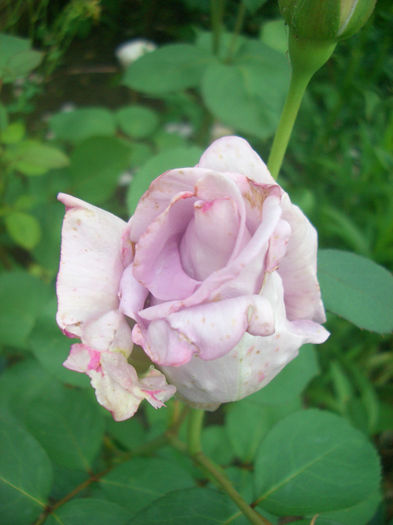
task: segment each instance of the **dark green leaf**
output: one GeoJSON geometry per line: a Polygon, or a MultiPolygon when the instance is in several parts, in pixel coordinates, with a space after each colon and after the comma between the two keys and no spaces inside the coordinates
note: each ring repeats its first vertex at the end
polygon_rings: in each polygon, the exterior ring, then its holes
{"type": "Polygon", "coordinates": [[[49,460],[45,452],[37,442],[25,429],[20,426],[9,416],[1,414],[0,419],[0,467],[0,494],[1,522],[5,524],[20,525],[30,525],[40,514],[45,508],[52,481],[52,472],[49,460]]]}
{"type": "Polygon", "coordinates": [[[188,44],[171,44],[162,47],[154,51],[143,56],[129,66],[125,73],[122,83],[131,88],[148,94],[157,96],[174,91],[178,91],[198,85],[206,67],[212,58],[210,54],[195,46],[188,44]]]}
{"type": "Polygon", "coordinates": [[[93,107],[74,109],[73,111],[58,113],[52,116],[49,122],[50,128],[57,139],[63,140],[75,143],[80,142],[88,138],[95,136],[110,136],[115,134],[116,130],[114,114],[105,108],[93,107]]]}
{"type": "Polygon", "coordinates": [[[363,434],[349,425],[346,420],[330,413],[316,410],[307,410],[292,414],[277,424],[264,439],[259,450],[255,466],[255,476],[256,496],[261,507],[277,515],[295,515],[312,514],[342,509],[358,504],[371,493],[378,490],[380,479],[380,467],[376,451],[363,434]]]}
{"type": "Polygon", "coordinates": [[[26,424],[28,428],[45,449],[51,459],[60,465],[73,469],[89,471],[101,445],[104,431],[104,417],[97,403],[89,398],[84,391],[68,389],[64,391],[63,400],[47,398],[33,402],[25,419],[26,424]]]}
{"type": "Polygon", "coordinates": [[[15,211],[6,215],[5,222],[10,237],[19,245],[28,250],[34,249],[41,237],[41,229],[40,225],[35,217],[29,214],[22,212],[15,211]]]}
{"type": "Polygon", "coordinates": [[[158,124],[158,118],[156,113],[152,110],[146,107],[135,105],[134,106],[130,106],[119,109],[116,113],[116,120],[122,131],[133,138],[138,139],[146,138],[151,136],[158,124]]]}
{"type": "Polygon", "coordinates": [[[23,271],[15,271],[0,273],[0,339],[1,343],[22,348],[26,346],[26,340],[34,325],[35,321],[44,305],[47,303],[50,295],[50,290],[48,286],[37,278],[23,271]]]}
{"type": "Polygon", "coordinates": [[[134,417],[125,421],[117,422],[110,418],[108,418],[107,425],[107,430],[110,436],[120,443],[124,447],[131,450],[142,445],[145,440],[145,430],[141,422],[134,416],[134,417]]]}
{"type": "Polygon", "coordinates": [[[164,151],[153,157],[140,168],[134,177],[129,187],[127,194],[127,203],[129,212],[133,213],[140,198],[147,189],[152,181],[162,173],[170,169],[194,166],[198,161],[203,152],[200,148],[194,146],[187,148],[178,148],[164,151]]]}
{"type": "Polygon", "coordinates": [[[120,506],[104,500],[90,498],[88,499],[80,499],[72,500],[59,508],[45,522],[46,525],[85,525],[89,524],[100,525],[125,525],[129,520],[130,516],[129,512],[120,506]]]}
{"type": "Polygon", "coordinates": [[[138,513],[129,523],[129,525],[181,525],[222,524],[229,523],[229,519],[237,513],[232,503],[226,495],[211,489],[203,488],[193,488],[185,490],[177,490],[166,495],[154,501],[150,506],[138,513]]]}
{"type": "Polygon", "coordinates": [[[320,250],[318,256],[318,275],[326,308],[336,314],[343,317],[361,328],[382,333],[390,333],[393,329],[393,277],[386,269],[363,257],[355,254],[339,250],[328,249],[330,250],[320,250]]]}
{"type": "Polygon", "coordinates": [[[214,458],[215,461],[221,465],[228,465],[233,458],[234,452],[229,441],[228,441],[225,427],[218,425],[210,425],[203,430],[202,439],[202,447],[207,456],[214,458]]]}
{"type": "Polygon", "coordinates": [[[248,11],[253,14],[267,1],[265,0],[243,0],[245,6],[248,11]]]}
{"type": "Polygon", "coordinates": [[[89,386],[89,380],[86,375],[71,371],[62,366],[68,355],[72,343],[77,341],[66,337],[57,325],[55,320],[56,312],[56,300],[53,296],[51,300],[38,312],[39,316],[30,337],[30,347],[35,356],[41,364],[47,371],[60,380],[68,384],[79,386],[89,386]]]}
{"type": "Polygon", "coordinates": [[[113,469],[110,473],[100,480],[100,484],[106,495],[109,500],[125,507],[134,514],[161,496],[174,490],[192,487],[194,482],[190,475],[175,463],[159,458],[135,458],[113,469]]]}
{"type": "Polygon", "coordinates": [[[73,183],[73,191],[81,198],[94,203],[100,203],[110,197],[117,185],[120,174],[128,167],[131,152],[129,147],[122,141],[114,137],[92,137],[77,145],[71,155],[71,160],[70,171],[73,183]]]}

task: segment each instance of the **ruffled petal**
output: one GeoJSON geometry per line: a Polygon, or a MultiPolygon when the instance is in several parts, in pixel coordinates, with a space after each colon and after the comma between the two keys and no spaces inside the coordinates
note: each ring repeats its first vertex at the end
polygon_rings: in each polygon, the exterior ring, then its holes
{"type": "Polygon", "coordinates": [[[57,320],[60,327],[70,336],[81,336],[82,326],[86,320],[97,317],[104,313],[117,307],[118,301],[117,293],[122,270],[121,252],[122,248],[122,235],[126,226],[125,222],[109,213],[68,195],[59,194],[59,199],[66,207],[66,213],[63,224],[62,234],[61,258],[57,284],[58,307],[57,320]]]}
{"type": "Polygon", "coordinates": [[[289,198],[286,194],[283,198],[283,217],[290,225],[292,230],[285,257],[280,260],[279,273],[283,281],[285,296],[285,302],[288,320],[310,319],[319,323],[324,322],[326,319],[317,278],[317,232],[299,208],[290,202],[289,198]]]}
{"type": "Polygon", "coordinates": [[[87,321],[83,326],[81,338],[83,343],[99,351],[121,351],[127,358],[130,354],[133,346],[131,329],[125,317],[118,311],[112,310],[93,320],[87,321]]]}
{"type": "Polygon", "coordinates": [[[239,173],[249,178],[258,183],[265,184],[276,184],[265,164],[259,156],[251,147],[246,140],[236,136],[228,136],[219,139],[212,143],[210,147],[203,154],[198,164],[199,168],[209,168],[216,171],[239,173]]]}
{"type": "MultiPolygon", "coordinates": [[[[144,348],[155,364],[164,365],[179,366],[190,360],[193,354],[197,354],[201,359],[209,360],[215,359],[229,352],[239,341],[247,330],[254,334],[264,335],[271,334],[274,330],[274,315],[269,302],[259,295],[253,295],[230,299],[213,303],[209,303],[182,310],[169,315],[165,320],[155,320],[149,324],[144,341],[144,348]]],[[[146,311],[139,313],[142,317],[146,311]]]]}

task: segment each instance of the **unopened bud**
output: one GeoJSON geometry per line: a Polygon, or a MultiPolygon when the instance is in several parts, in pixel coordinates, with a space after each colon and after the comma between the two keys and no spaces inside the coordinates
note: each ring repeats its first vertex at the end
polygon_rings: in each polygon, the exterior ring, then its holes
{"type": "Polygon", "coordinates": [[[297,38],[316,41],[321,40],[334,42],[350,36],[357,32],[366,22],[370,16],[375,6],[376,0],[279,0],[279,4],[281,12],[293,35],[297,38]]]}

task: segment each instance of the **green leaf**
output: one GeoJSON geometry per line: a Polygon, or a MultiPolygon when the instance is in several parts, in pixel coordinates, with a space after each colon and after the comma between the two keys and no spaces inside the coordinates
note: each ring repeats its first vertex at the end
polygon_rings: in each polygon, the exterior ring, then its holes
{"type": "Polygon", "coordinates": [[[18,142],[22,140],[25,134],[25,124],[21,121],[15,121],[17,122],[10,123],[1,133],[0,139],[2,143],[7,144],[13,144],[18,142]]]}
{"type": "Polygon", "coordinates": [[[265,0],[243,0],[245,6],[248,11],[252,14],[253,14],[267,1],[265,0]]]}
{"type": "Polygon", "coordinates": [[[65,112],[61,112],[54,115],[50,118],[49,123],[50,128],[56,139],[77,143],[94,136],[110,136],[115,135],[116,129],[114,116],[112,112],[104,108],[96,107],[87,107],[65,112]]]}
{"type": "Polygon", "coordinates": [[[227,434],[224,427],[220,425],[211,425],[203,429],[202,438],[202,448],[208,457],[214,458],[215,461],[222,466],[227,465],[233,460],[234,452],[227,438],[227,434]]]}
{"type": "Polygon", "coordinates": [[[28,250],[34,249],[41,237],[41,228],[39,223],[35,217],[27,213],[14,211],[6,215],[5,222],[10,237],[19,245],[28,250]]]}
{"type": "Polygon", "coordinates": [[[144,93],[157,96],[171,92],[197,86],[207,65],[212,59],[211,55],[198,47],[188,44],[171,44],[162,47],[154,51],[143,56],[131,64],[126,71],[122,83],[131,88],[144,93]]]}
{"type": "Polygon", "coordinates": [[[2,33],[0,33],[0,78],[4,83],[11,82],[18,78],[25,76],[30,71],[39,65],[42,59],[42,53],[30,49],[30,44],[29,40],[2,33]]]}
{"type": "Polygon", "coordinates": [[[262,440],[275,423],[289,414],[301,408],[301,393],[309,382],[318,372],[315,350],[312,345],[304,345],[301,349],[298,357],[286,366],[273,381],[259,391],[243,400],[230,405],[226,420],[226,427],[229,438],[238,457],[247,463],[252,461],[262,440]]]}
{"type": "Polygon", "coordinates": [[[114,525],[126,525],[129,521],[130,516],[128,511],[116,504],[103,500],[89,498],[87,499],[75,499],[70,501],[51,514],[49,518],[45,521],[45,525],[84,525],[88,524],[101,525],[107,525],[110,523],[114,525]]]}
{"type": "Polygon", "coordinates": [[[101,445],[105,426],[104,417],[97,403],[89,398],[85,391],[64,389],[62,399],[54,398],[40,399],[31,404],[25,419],[26,426],[44,448],[53,462],[73,469],[89,471],[101,445]]]}
{"type": "Polygon", "coordinates": [[[26,175],[42,175],[51,169],[63,167],[69,165],[69,159],[62,151],[52,146],[47,145],[34,140],[27,139],[16,144],[7,151],[7,156],[11,163],[11,166],[26,175]]]}
{"type": "Polygon", "coordinates": [[[141,422],[134,416],[134,417],[127,420],[119,422],[115,421],[111,418],[108,418],[107,423],[107,431],[109,435],[127,449],[131,450],[144,444],[146,436],[145,430],[141,422]]]}
{"type": "Polygon", "coordinates": [[[49,460],[45,452],[33,437],[9,416],[5,415],[0,415],[0,463],[0,496],[1,518],[2,523],[16,525],[31,525],[45,508],[52,481],[52,472],[49,460]]]}
{"type": "Polygon", "coordinates": [[[158,125],[158,118],[156,113],[152,110],[146,107],[135,105],[133,106],[123,107],[116,112],[116,120],[122,131],[128,135],[136,139],[141,139],[150,137],[158,125]]]}
{"type": "Polygon", "coordinates": [[[91,137],[76,146],[71,155],[70,171],[73,184],[73,191],[81,198],[94,203],[98,204],[104,201],[112,195],[118,183],[118,179],[121,173],[128,167],[131,151],[127,144],[120,140],[114,137],[91,137]]]}
{"type": "Polygon", "coordinates": [[[328,249],[330,250],[320,250],[318,254],[318,275],[325,307],[332,312],[346,319],[361,328],[382,333],[390,333],[393,329],[393,277],[386,269],[363,257],[355,254],[339,250],[328,249]]]}
{"type": "Polygon", "coordinates": [[[106,476],[101,479],[99,483],[105,493],[107,499],[127,508],[133,515],[146,506],[161,496],[174,490],[192,487],[194,484],[192,477],[175,463],[159,458],[135,458],[116,467],[106,476]]]}
{"type": "Polygon", "coordinates": [[[164,151],[153,157],[140,168],[134,177],[129,187],[127,194],[127,204],[129,212],[133,213],[140,198],[147,189],[152,181],[162,173],[170,169],[180,168],[190,166],[194,166],[198,161],[204,150],[194,146],[186,148],[178,148],[164,151]]]}
{"type": "Polygon", "coordinates": [[[0,130],[1,134],[7,127],[8,125],[8,114],[6,109],[3,104],[0,103],[0,130]]]}
{"type": "Polygon", "coordinates": [[[129,525],[181,525],[222,524],[229,523],[231,516],[237,514],[232,503],[226,495],[211,489],[203,488],[193,488],[184,490],[177,490],[157,499],[148,507],[140,512],[129,523],[129,525]]]}
{"type": "Polygon", "coordinates": [[[36,324],[31,333],[29,340],[31,350],[42,366],[50,373],[61,381],[71,385],[86,387],[89,385],[89,380],[86,375],[69,370],[62,366],[69,353],[70,347],[73,341],[64,335],[56,323],[56,299],[52,297],[52,300],[47,302],[37,313],[37,319],[36,324]]]}
{"type": "Polygon", "coordinates": [[[261,41],[265,44],[279,52],[286,53],[288,46],[288,32],[287,27],[283,19],[279,19],[275,20],[270,20],[264,23],[262,26],[260,34],[261,36],[261,41]]]}
{"type": "Polygon", "coordinates": [[[28,337],[42,308],[47,302],[49,297],[50,291],[48,286],[37,278],[23,271],[16,271],[12,272],[5,272],[0,274],[0,341],[2,344],[24,348],[28,337]]]}
{"type": "Polygon", "coordinates": [[[285,56],[258,41],[248,40],[243,46],[231,64],[227,65],[216,61],[209,66],[203,78],[202,85],[202,93],[205,103],[214,116],[225,124],[233,127],[238,131],[254,135],[261,139],[265,139],[274,133],[277,125],[287,89],[289,78],[289,67],[285,56]]]}
{"type": "Polygon", "coordinates": [[[316,410],[307,410],[294,413],[278,423],[267,435],[260,447],[255,465],[255,477],[256,495],[260,506],[268,511],[281,516],[311,514],[343,509],[361,502],[371,492],[378,491],[380,479],[380,466],[376,451],[362,433],[350,426],[346,420],[330,413],[316,410]]]}

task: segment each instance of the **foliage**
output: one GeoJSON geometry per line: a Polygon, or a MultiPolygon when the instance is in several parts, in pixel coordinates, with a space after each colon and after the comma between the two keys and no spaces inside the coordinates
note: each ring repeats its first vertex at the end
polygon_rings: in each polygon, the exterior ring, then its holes
{"type": "MultiPolygon", "coordinates": [[[[123,2],[40,2],[8,3],[5,30],[0,35],[0,72],[4,96],[0,108],[0,418],[0,495],[0,514],[5,525],[112,523],[119,524],[247,523],[245,516],[216,482],[201,456],[187,453],[185,421],[190,412],[174,400],[159,412],[147,407],[134,419],[117,424],[97,405],[86,378],[62,368],[70,343],[56,327],[54,287],[63,210],[55,201],[56,192],[69,192],[128,218],[151,180],[168,168],[196,164],[202,150],[220,131],[215,124],[225,124],[230,133],[243,134],[267,158],[267,154],[287,89],[289,69],[285,53],[285,32],[275,3],[245,0],[243,9],[229,0],[217,49],[217,28],[209,26],[209,3],[180,0],[157,11],[167,24],[149,23],[153,2],[139,2],[131,14],[123,2]],[[40,105],[49,84],[30,90],[35,69],[52,83],[61,82],[61,70],[48,77],[73,50],[86,45],[92,23],[102,20],[97,30],[116,38],[123,18],[135,22],[121,36],[138,36],[137,31],[164,44],[120,72],[115,66],[110,85],[100,85],[120,100],[104,108],[93,90],[89,105],[66,111],[57,109],[44,124],[40,105]],[[22,85],[17,97],[13,88],[22,85]]],[[[283,169],[281,183],[318,228],[320,241],[319,274],[332,338],[318,351],[309,346],[265,388],[251,396],[209,415],[201,437],[204,452],[218,463],[218,476],[225,474],[242,498],[273,524],[285,517],[298,524],[335,525],[382,525],[393,516],[389,500],[383,502],[381,476],[392,473],[388,458],[391,445],[393,354],[391,348],[393,278],[385,268],[393,262],[393,204],[392,182],[393,148],[391,31],[393,11],[388,1],[379,0],[374,19],[361,34],[339,45],[329,65],[317,75],[303,104],[283,169]]]]}

